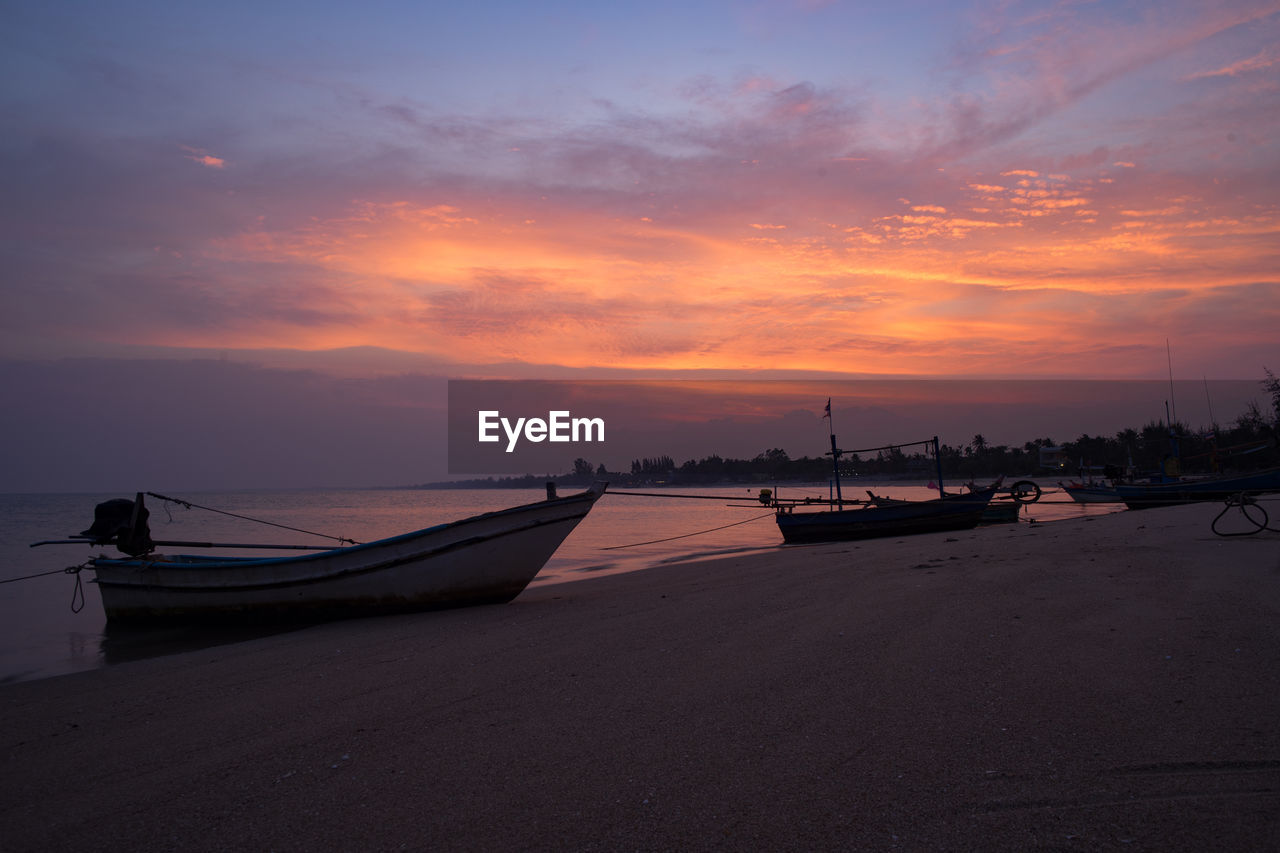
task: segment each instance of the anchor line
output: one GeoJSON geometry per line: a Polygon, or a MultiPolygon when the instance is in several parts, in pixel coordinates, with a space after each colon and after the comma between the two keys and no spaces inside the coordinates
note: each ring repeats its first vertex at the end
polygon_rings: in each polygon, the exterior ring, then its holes
{"type": "Polygon", "coordinates": [[[236,518],[292,531],[308,535],[312,535],[334,540],[340,543],[363,544],[353,539],[320,533],[252,517],[196,504],[189,501],[170,497],[152,492],[147,492],[146,494],[163,501],[175,503],[189,509],[193,508],[200,509],[236,518]]]}
{"type": "Polygon", "coordinates": [[[745,524],[765,518],[774,517],[774,512],[709,529],[676,536],[625,545],[604,547],[600,549],[605,551],[622,549],[666,542],[704,534],[745,524]]]}

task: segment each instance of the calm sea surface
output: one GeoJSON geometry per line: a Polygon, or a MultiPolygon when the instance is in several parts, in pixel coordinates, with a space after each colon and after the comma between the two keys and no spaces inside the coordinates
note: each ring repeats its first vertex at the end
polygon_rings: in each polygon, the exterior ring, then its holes
{"type": "MultiPolygon", "coordinates": [[[[685,563],[696,572],[696,561],[727,554],[780,547],[781,538],[768,510],[755,501],[759,486],[671,488],[672,493],[723,496],[724,500],[683,500],[606,494],[550,560],[531,586],[568,582],[603,574],[640,570],[660,564],[685,563]],[[700,534],[663,542],[639,544],[688,534],[700,534]]],[[[62,572],[0,585],[0,683],[46,677],[255,636],[252,629],[108,630],[92,571],[84,571],[79,613],[72,611],[73,598],[79,606],[75,578],[62,572]]],[[[545,499],[543,490],[331,490],[189,493],[173,496],[201,505],[294,527],[366,542],[488,511],[545,499]]],[[[75,534],[91,525],[95,503],[129,494],[0,495],[0,580],[58,570],[81,563],[100,550],[78,545],[29,548],[30,543],[75,534]]],[[[153,539],[326,545],[324,540],[147,498],[153,539]]],[[[1075,505],[1059,492],[1030,507],[1030,518],[1049,521],[1115,510],[1110,505],[1075,505]]],[[[935,494],[922,485],[854,483],[845,496],[861,496],[867,487],[890,497],[925,499],[935,494]]],[[[826,496],[826,486],[783,486],[781,496],[826,496]]]]}

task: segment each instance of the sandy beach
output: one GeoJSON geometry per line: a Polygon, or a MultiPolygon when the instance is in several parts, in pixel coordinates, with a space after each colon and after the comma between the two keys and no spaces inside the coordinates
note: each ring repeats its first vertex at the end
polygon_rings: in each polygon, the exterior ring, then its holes
{"type": "Polygon", "coordinates": [[[870,542],[807,546],[535,588],[510,605],[335,623],[229,645],[0,688],[0,832],[5,850],[1027,850],[1228,850],[1280,848],[1280,534],[1224,539],[1209,531],[1217,504],[870,542]]]}

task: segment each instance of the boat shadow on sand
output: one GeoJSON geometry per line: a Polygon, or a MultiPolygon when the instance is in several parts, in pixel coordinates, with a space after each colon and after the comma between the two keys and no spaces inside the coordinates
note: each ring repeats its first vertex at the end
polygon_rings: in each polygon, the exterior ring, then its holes
{"type": "Polygon", "coordinates": [[[299,631],[320,624],[322,620],[298,620],[289,622],[236,624],[204,624],[156,626],[105,625],[100,642],[100,651],[104,665],[111,665],[201,650],[299,631]]]}

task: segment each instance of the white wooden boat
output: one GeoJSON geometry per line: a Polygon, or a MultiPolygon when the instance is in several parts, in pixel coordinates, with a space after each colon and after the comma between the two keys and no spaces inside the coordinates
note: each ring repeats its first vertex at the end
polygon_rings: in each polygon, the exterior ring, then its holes
{"type": "Polygon", "coordinates": [[[598,483],[585,492],[496,511],[368,543],[298,555],[261,558],[148,553],[129,558],[98,557],[90,560],[108,620],[114,623],[169,621],[306,620],[506,602],[522,592],[605,490],[607,483],[598,483]]]}

